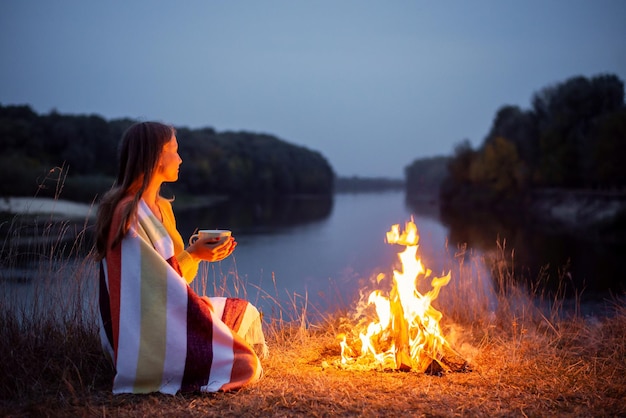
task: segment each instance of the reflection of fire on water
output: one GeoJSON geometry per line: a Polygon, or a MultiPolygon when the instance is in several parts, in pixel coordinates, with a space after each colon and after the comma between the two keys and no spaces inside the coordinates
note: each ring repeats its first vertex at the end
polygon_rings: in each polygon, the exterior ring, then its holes
{"type": "MultiPolygon", "coordinates": [[[[469,365],[452,349],[443,336],[439,324],[442,314],[430,304],[436,299],[441,288],[451,280],[450,273],[442,277],[434,277],[431,281],[432,289],[423,295],[417,290],[418,280],[428,279],[432,273],[429,269],[425,269],[417,255],[419,236],[415,223],[411,221],[406,223],[404,232],[400,233],[399,225],[394,225],[386,235],[387,243],[406,246],[404,251],[398,254],[404,271],[393,270],[393,286],[386,297],[380,289],[370,293],[367,305],[374,305],[377,318],[369,323],[363,320],[347,334],[341,335],[341,367],[349,369],[378,367],[438,374],[447,371],[469,371],[469,365]]],[[[380,274],[377,279],[379,284],[385,275],[380,274]]]]}

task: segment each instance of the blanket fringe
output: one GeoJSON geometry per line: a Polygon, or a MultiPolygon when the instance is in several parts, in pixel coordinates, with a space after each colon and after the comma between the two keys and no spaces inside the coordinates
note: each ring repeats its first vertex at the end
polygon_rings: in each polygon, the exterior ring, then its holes
{"type": "Polygon", "coordinates": [[[260,314],[252,322],[249,328],[244,337],[244,340],[251,346],[252,346],[257,355],[260,359],[264,359],[269,357],[269,349],[266,343],[263,331],[262,330],[262,318],[260,314]]]}

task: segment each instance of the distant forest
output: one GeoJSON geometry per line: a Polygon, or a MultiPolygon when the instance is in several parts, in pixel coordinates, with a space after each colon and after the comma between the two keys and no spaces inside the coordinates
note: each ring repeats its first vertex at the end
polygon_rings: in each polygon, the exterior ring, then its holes
{"type": "MultiPolygon", "coordinates": [[[[28,106],[0,106],[0,134],[3,150],[0,160],[0,196],[58,196],[70,200],[90,202],[110,188],[114,181],[117,168],[117,147],[123,132],[135,121],[130,119],[106,120],[96,115],[62,115],[54,111],[45,115],[38,115],[28,106]]],[[[331,166],[319,152],[291,144],[270,135],[242,132],[217,132],[211,128],[195,129],[176,127],[180,154],[184,162],[181,166],[179,181],[171,188],[179,195],[208,195],[215,194],[245,196],[284,194],[329,194],[333,192],[335,175],[331,166]]]]}
{"type": "Polygon", "coordinates": [[[335,180],[335,191],[340,193],[345,192],[374,192],[392,190],[404,190],[405,186],[405,182],[401,179],[394,179],[378,177],[365,177],[353,176],[351,177],[340,177],[335,180]]]}
{"type": "Polygon", "coordinates": [[[626,109],[624,101],[624,83],[617,76],[608,74],[589,78],[580,76],[571,78],[561,83],[543,88],[532,96],[532,108],[527,110],[508,105],[502,107],[496,112],[491,128],[480,147],[474,150],[467,139],[457,145],[452,157],[416,160],[406,168],[406,184],[409,197],[417,195],[426,188],[432,189],[440,184],[440,201],[444,206],[459,207],[473,206],[508,209],[522,204],[533,190],[551,188],[566,189],[622,190],[626,187],[626,109]]]}
{"type": "MultiPolygon", "coordinates": [[[[443,206],[456,207],[478,206],[493,208],[519,207],[533,190],[550,188],[565,189],[624,190],[626,186],[626,112],[623,81],[614,75],[607,74],[589,78],[579,76],[544,88],[532,95],[532,107],[526,110],[506,104],[496,112],[491,128],[479,149],[473,149],[468,140],[460,141],[452,155],[417,159],[405,168],[405,180],[370,178],[336,178],[333,169],[321,153],[294,145],[270,135],[245,132],[217,132],[211,128],[192,129],[177,127],[180,154],[183,160],[179,181],[172,187],[176,195],[214,195],[249,196],[291,194],[330,194],[336,191],[375,191],[405,187],[408,200],[439,199],[443,206]]],[[[117,146],[122,133],[135,121],[130,119],[106,120],[97,115],[62,115],[54,111],[44,115],[37,114],[28,106],[0,106],[0,139],[4,148],[0,160],[0,196],[57,196],[70,200],[90,202],[110,188],[113,183],[117,164],[117,146]]]]}

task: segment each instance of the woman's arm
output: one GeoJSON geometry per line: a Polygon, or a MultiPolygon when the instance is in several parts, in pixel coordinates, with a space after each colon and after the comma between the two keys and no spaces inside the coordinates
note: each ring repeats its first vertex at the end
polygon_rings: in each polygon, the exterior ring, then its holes
{"type": "Polygon", "coordinates": [[[233,237],[218,245],[211,245],[218,239],[199,239],[185,249],[183,240],[180,234],[176,228],[176,223],[175,218],[171,204],[168,200],[160,198],[158,202],[163,219],[163,224],[168,232],[173,241],[175,253],[184,278],[189,283],[194,279],[197,273],[200,260],[212,262],[219,261],[229,256],[234,250],[237,244],[233,237]]]}

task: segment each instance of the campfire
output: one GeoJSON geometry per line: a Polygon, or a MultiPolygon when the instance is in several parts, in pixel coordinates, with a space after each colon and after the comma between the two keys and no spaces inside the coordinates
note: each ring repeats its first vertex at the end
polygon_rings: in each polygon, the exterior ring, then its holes
{"type": "MultiPolygon", "coordinates": [[[[450,272],[443,276],[430,278],[432,272],[424,267],[417,253],[419,237],[416,224],[412,220],[406,223],[404,231],[401,232],[399,224],[393,225],[386,235],[386,242],[406,247],[398,254],[402,267],[402,271],[394,270],[390,291],[373,290],[366,299],[362,297],[354,316],[358,323],[347,333],[339,335],[341,348],[341,367],[347,369],[366,369],[377,368],[438,374],[450,371],[469,371],[469,366],[444,338],[439,322],[443,314],[430,304],[437,298],[442,287],[448,284],[451,278],[450,272]],[[429,279],[432,287],[426,294],[419,293],[418,288],[422,281],[429,279]]],[[[385,274],[379,274],[377,278],[378,286],[385,281],[385,274]]]]}

